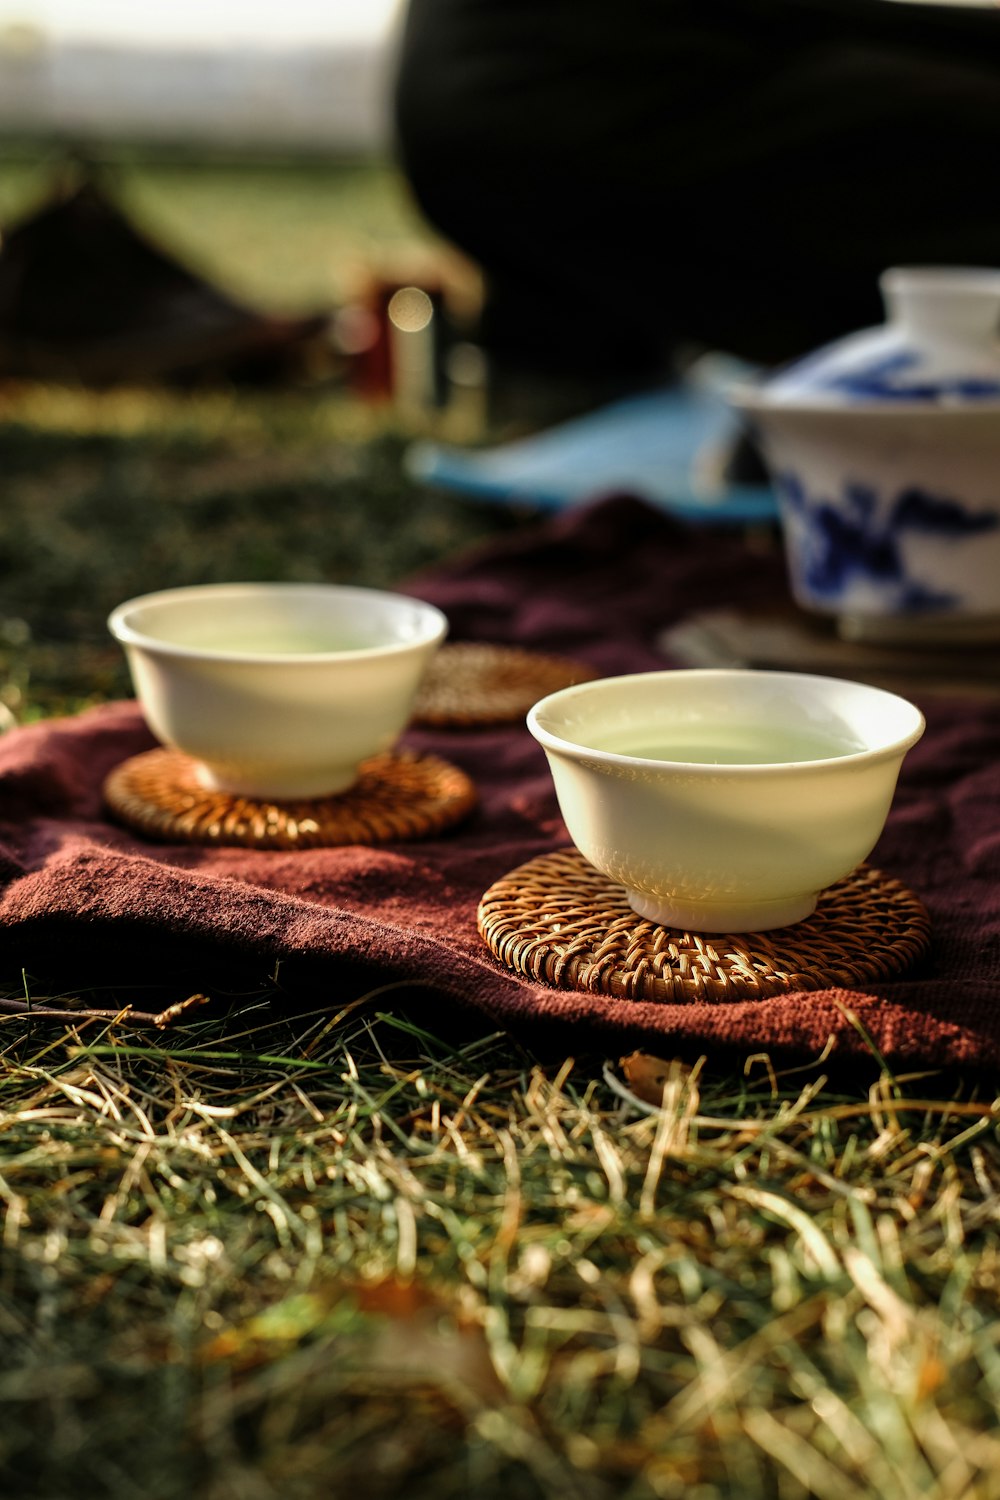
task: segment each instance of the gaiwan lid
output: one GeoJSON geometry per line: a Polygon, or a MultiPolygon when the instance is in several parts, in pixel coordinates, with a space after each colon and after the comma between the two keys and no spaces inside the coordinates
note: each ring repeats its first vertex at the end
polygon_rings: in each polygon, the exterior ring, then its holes
{"type": "Polygon", "coordinates": [[[885,324],[849,335],[782,369],[757,391],[767,405],[801,405],[831,407],[890,407],[906,404],[947,406],[1000,403],[1000,269],[965,267],[895,267],[884,272],[879,283],[886,310],[885,324]]]}

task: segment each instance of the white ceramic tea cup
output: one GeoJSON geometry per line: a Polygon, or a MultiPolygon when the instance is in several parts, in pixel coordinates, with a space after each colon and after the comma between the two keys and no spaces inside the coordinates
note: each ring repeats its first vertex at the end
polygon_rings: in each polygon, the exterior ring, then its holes
{"type": "Polygon", "coordinates": [[[277,799],[310,798],[343,792],[355,782],[360,762],[391,747],[407,723],[424,672],[447,631],[447,619],[436,607],[413,598],[368,588],[320,584],[230,583],[165,590],[125,601],[110,614],[107,627],[125,651],[137,697],[152,732],[163,742],[195,758],[203,784],[231,793],[277,799]]]}
{"type": "Polygon", "coordinates": [[[925,722],[918,708],[888,691],[842,679],[773,671],[710,669],[651,672],[590,681],[556,692],[537,703],[528,714],[528,728],[545,750],[564,821],[575,845],[591,864],[624,887],[630,904],[640,915],[668,926],[699,932],[753,932],[787,926],[811,915],[821,891],[850,872],[870,854],[885,824],[904,754],[921,736],[925,722]]]}

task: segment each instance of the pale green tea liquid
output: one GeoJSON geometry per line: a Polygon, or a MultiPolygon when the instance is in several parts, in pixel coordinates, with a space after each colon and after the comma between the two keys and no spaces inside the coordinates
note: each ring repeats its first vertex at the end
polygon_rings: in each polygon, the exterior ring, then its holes
{"type": "Polygon", "coordinates": [[[845,756],[865,749],[862,744],[809,728],[766,727],[732,725],[713,730],[710,737],[696,726],[668,735],[650,731],[649,736],[633,734],[602,746],[617,753],[652,760],[703,764],[736,765],[805,762],[845,756]]]}
{"type": "Polygon", "coordinates": [[[201,649],[252,655],[306,655],[356,651],[370,646],[371,642],[343,631],[331,632],[262,626],[258,629],[251,628],[208,630],[200,632],[190,643],[201,649]]]}

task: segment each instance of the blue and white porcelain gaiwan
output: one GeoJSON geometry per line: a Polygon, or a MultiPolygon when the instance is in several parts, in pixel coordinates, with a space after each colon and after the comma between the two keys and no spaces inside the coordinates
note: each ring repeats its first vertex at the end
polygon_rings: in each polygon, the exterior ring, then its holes
{"type": "Polygon", "coordinates": [[[1000,269],[927,267],[890,269],[880,279],[887,315],[884,326],[855,333],[787,367],[758,386],[734,389],[729,398],[752,426],[778,494],[793,596],[802,607],[835,617],[842,636],[855,639],[918,644],[1000,640],[1000,269]]]}

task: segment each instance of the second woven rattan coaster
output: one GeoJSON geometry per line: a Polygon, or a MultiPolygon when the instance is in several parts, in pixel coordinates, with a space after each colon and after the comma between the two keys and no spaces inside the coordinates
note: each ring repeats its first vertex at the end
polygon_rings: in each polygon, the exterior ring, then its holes
{"type": "Polygon", "coordinates": [[[523,720],[530,708],[545,695],[594,677],[598,674],[587,665],[563,657],[538,653],[515,647],[474,642],[458,642],[442,646],[433,659],[415,704],[413,722],[432,727],[479,727],[523,720]]]}
{"type": "Polygon", "coordinates": [[[929,943],[929,919],[921,902],[901,884],[865,864],[824,892],[812,917],[785,929],[746,935],[699,935],[666,928],[639,917],[628,904],[623,889],[591,867],[574,848],[537,857],[495,882],[482,898],[478,914],[478,930],[492,952],[513,971],[556,987],[600,993],[620,998],[660,1002],[750,999],[834,987],[854,988],[902,972],[924,953],[929,943]]]}
{"type": "Polygon", "coordinates": [[[353,844],[368,845],[433,836],[460,821],[476,803],[475,786],[465,773],[438,757],[394,752],[371,758],[362,765],[358,782],[348,791],[332,797],[307,800],[274,802],[205,789],[198,779],[195,762],[181,752],[159,748],[129,758],[109,774],[103,789],[108,809],[117,820],[150,839],[165,842],[275,849],[292,849],[353,844]]]}

